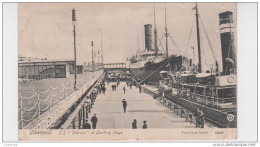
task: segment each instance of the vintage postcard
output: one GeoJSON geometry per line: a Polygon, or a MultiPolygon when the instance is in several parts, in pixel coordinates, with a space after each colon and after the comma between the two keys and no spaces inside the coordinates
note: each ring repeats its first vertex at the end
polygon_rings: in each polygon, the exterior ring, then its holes
{"type": "Polygon", "coordinates": [[[236,3],[18,3],[18,57],[18,111],[19,141],[127,141],[146,140],[150,141],[201,140],[237,140],[237,87],[236,10],[236,3]]]}

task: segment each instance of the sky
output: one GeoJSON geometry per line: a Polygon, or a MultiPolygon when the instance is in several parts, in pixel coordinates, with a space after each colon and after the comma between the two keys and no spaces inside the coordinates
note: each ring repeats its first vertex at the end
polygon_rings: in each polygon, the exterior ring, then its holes
{"type": "MultiPolygon", "coordinates": [[[[76,36],[77,60],[78,64],[83,64],[83,62],[91,62],[91,41],[94,42],[94,48],[96,56],[99,49],[101,54],[101,33],[102,35],[102,45],[103,49],[104,63],[126,62],[126,59],[134,55],[138,49],[138,36],[139,38],[139,46],[142,51],[144,48],[144,24],[152,24],[154,28],[154,3],[19,3],[18,8],[18,44],[19,42],[18,52],[19,56],[33,57],[60,60],[64,59],[69,60],[74,60],[73,35],[72,9],[76,9],[76,36]]],[[[169,54],[183,55],[193,59],[193,52],[191,48],[193,45],[195,49],[195,62],[197,62],[197,50],[195,16],[195,10],[192,10],[196,3],[155,3],[156,16],[156,23],[158,35],[158,40],[161,40],[165,27],[165,7],[166,5],[167,22],[168,30],[177,46],[169,39],[169,54]]],[[[221,50],[218,13],[228,11],[232,11],[236,23],[236,4],[232,3],[198,3],[198,9],[200,17],[200,22],[202,21],[213,49],[216,59],[222,65],[221,50]]],[[[202,55],[202,65],[209,67],[214,63],[213,54],[210,48],[208,41],[201,23],[200,24],[202,55]]],[[[159,49],[163,51],[166,49],[159,45],[159,49]]],[[[165,39],[161,41],[164,47],[165,39]]],[[[95,61],[98,61],[97,55],[95,61]]],[[[101,61],[101,56],[99,59],[101,61]]]]}

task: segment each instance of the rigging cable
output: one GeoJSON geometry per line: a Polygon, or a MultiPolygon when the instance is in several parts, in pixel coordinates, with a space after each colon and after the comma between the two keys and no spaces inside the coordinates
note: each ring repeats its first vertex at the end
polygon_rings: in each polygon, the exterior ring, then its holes
{"type": "Polygon", "coordinates": [[[185,50],[183,55],[186,55],[187,52],[189,47],[188,46],[191,36],[192,33],[195,20],[195,15],[193,18],[192,24],[189,35],[187,43],[187,48],[185,50]]]}
{"type": "MultiPolygon", "coordinates": [[[[161,40],[159,40],[159,44],[160,42],[159,47],[161,45],[164,50],[164,47],[162,43],[161,42],[163,38],[163,34],[161,40]]],[[[161,50],[158,50],[164,55],[162,56],[166,57],[161,50]]]]}
{"type": "Polygon", "coordinates": [[[201,68],[202,66],[204,64],[205,64],[207,68],[211,69],[211,68],[210,64],[209,66],[206,60],[206,56],[207,58],[208,56],[207,57],[205,53],[204,40],[202,38],[202,33],[200,37],[201,43],[201,48],[203,56],[201,56],[202,60],[204,60],[204,63],[203,64],[201,62],[201,68]]]}
{"type": "Polygon", "coordinates": [[[144,82],[144,81],[152,75],[157,71],[163,67],[165,65],[171,61],[169,60],[167,61],[163,64],[157,69],[147,76],[146,75],[145,79],[143,79],[140,83],[144,82]]]}
{"type": "Polygon", "coordinates": [[[208,43],[209,43],[210,49],[211,49],[214,60],[215,62],[216,60],[215,53],[212,47],[211,43],[207,34],[207,32],[203,24],[203,22],[201,18],[199,16],[200,20],[200,21],[202,25],[202,27],[206,35],[208,43]]]}
{"type": "MultiPolygon", "coordinates": [[[[163,54],[162,55],[166,58],[166,57],[161,50],[157,47],[158,51],[161,51],[159,52],[163,54]]],[[[155,44],[153,43],[152,43],[153,45],[155,44]]]]}
{"type": "MultiPolygon", "coordinates": [[[[172,35],[171,34],[169,35],[172,42],[175,48],[180,52],[181,52],[179,48],[173,39],[172,35]]],[[[174,51],[173,48],[172,50],[174,51]]],[[[177,53],[176,52],[176,54],[177,54],[177,53]]]]}

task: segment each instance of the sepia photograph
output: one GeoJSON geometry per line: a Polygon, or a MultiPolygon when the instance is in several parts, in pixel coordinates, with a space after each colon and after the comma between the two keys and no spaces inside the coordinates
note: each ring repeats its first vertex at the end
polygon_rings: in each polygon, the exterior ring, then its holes
{"type": "Polygon", "coordinates": [[[20,141],[47,141],[64,140],[68,141],[79,140],[172,140],[228,140],[237,138],[237,37],[237,3],[231,3],[18,3],[18,125],[18,135],[20,141]]]}

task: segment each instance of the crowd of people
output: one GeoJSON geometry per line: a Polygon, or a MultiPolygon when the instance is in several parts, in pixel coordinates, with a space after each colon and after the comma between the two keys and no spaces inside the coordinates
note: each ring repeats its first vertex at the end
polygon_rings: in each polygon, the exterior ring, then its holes
{"type": "MultiPolygon", "coordinates": [[[[121,80],[120,76],[114,76],[111,78],[105,78],[101,80],[100,79],[94,88],[89,95],[90,96],[86,96],[85,101],[83,107],[84,110],[83,117],[84,118],[83,123],[81,128],[84,129],[96,129],[98,120],[98,119],[95,113],[94,115],[91,119],[91,124],[89,123],[88,114],[91,113],[91,108],[93,108],[97,95],[103,93],[105,96],[106,88],[106,81],[108,85],[111,81],[112,82],[111,87],[112,87],[112,91],[116,91],[117,88],[120,84],[121,80]]],[[[124,80],[126,80],[126,84],[131,90],[133,85],[134,86],[140,87],[140,91],[141,93],[141,88],[139,84],[135,81],[137,80],[132,79],[129,77],[128,77],[124,80]]],[[[123,106],[123,113],[126,113],[127,103],[128,102],[124,99],[122,100],[123,106]]],[[[146,129],[147,127],[146,121],[144,121],[144,123],[143,128],[146,129]]],[[[126,88],[124,85],[123,89],[124,93],[126,92],[126,88]]],[[[134,126],[133,129],[136,129],[134,126]]]]}
{"type": "Polygon", "coordinates": [[[96,114],[93,115],[91,119],[91,126],[88,122],[88,118],[89,118],[88,114],[91,113],[91,107],[92,109],[95,102],[97,95],[103,93],[105,96],[106,89],[105,85],[105,81],[104,79],[100,79],[97,83],[96,85],[87,97],[85,98],[84,103],[81,109],[83,109],[78,113],[81,113],[83,119],[83,123],[81,128],[84,129],[96,129],[97,124],[98,120],[96,114]]]}
{"type": "MultiPolygon", "coordinates": [[[[96,129],[98,120],[98,119],[95,113],[90,120],[91,121],[89,124],[88,119],[88,113],[91,113],[91,109],[93,106],[95,102],[97,95],[103,93],[105,96],[106,88],[106,81],[109,85],[110,82],[112,82],[111,87],[112,87],[112,91],[116,91],[118,86],[119,86],[121,81],[120,76],[113,76],[112,78],[108,79],[105,78],[99,81],[91,92],[89,96],[86,97],[86,114],[85,114],[87,119],[84,122],[82,126],[82,129],[96,129]]],[[[125,95],[127,87],[129,87],[128,89],[132,90],[132,86],[135,86],[139,88],[139,91],[141,94],[142,90],[141,86],[135,79],[131,79],[130,77],[126,77],[128,78],[125,78],[126,85],[123,86],[123,92],[125,95]]],[[[204,128],[204,114],[202,110],[203,109],[198,108],[196,112],[194,114],[196,121],[196,128],[198,127],[200,128],[204,128]]],[[[123,113],[125,114],[127,111],[127,107],[128,105],[126,99],[122,99],[123,113]]],[[[134,121],[132,123],[132,129],[137,129],[137,121],[135,118],[134,121]]],[[[146,119],[145,121],[144,119],[142,129],[146,129],[148,128],[146,119]]],[[[166,106],[167,107],[166,103],[166,99],[164,94],[164,92],[162,97],[165,98],[163,102],[164,106],[166,106]]],[[[173,105],[171,103],[167,105],[170,107],[169,105],[173,105]]]]}

